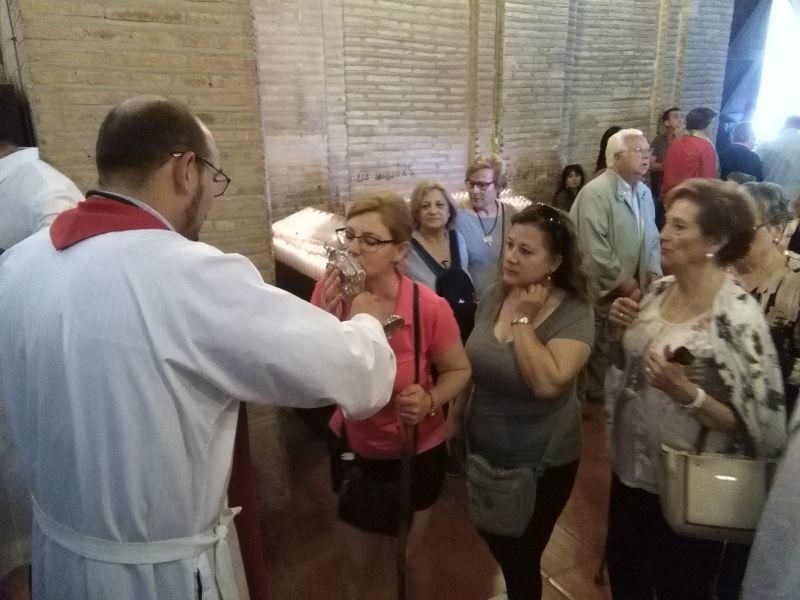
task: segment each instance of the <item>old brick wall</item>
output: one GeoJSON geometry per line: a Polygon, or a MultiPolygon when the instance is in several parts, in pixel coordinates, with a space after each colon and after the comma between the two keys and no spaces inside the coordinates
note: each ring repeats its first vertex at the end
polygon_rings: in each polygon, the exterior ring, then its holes
{"type": "MultiPolygon", "coordinates": [[[[63,2],[40,0],[11,0],[22,79],[21,84],[29,98],[42,155],[75,180],[82,190],[95,183],[94,146],[100,121],[112,106],[128,96],[147,93],[171,96],[188,103],[210,126],[220,147],[222,165],[234,179],[224,198],[216,201],[202,237],[223,250],[241,252],[250,258],[267,278],[271,278],[272,266],[268,232],[268,206],[265,199],[264,167],[251,12],[247,0],[204,2],[181,0],[169,3],[135,0],[63,2]]],[[[4,39],[3,55],[8,63],[12,54],[9,40],[4,39]]]]}
{"type": "Polygon", "coordinates": [[[277,217],[307,205],[335,207],[357,193],[382,187],[407,194],[420,179],[437,178],[455,190],[460,189],[465,163],[475,152],[498,150],[508,159],[513,188],[532,197],[548,200],[561,165],[577,161],[592,171],[601,133],[612,123],[640,128],[655,136],[658,116],[668,105],[719,107],[733,2],[727,0],[418,0],[254,0],[265,141],[274,212],[277,217]]]}

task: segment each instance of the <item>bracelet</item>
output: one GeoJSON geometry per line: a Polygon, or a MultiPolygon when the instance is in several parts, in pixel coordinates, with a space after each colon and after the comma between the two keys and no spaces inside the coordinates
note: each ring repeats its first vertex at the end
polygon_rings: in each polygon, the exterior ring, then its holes
{"type": "Polygon", "coordinates": [[[705,402],[707,396],[705,392],[701,387],[697,387],[697,391],[692,402],[683,406],[690,411],[695,413],[698,412],[705,402]]]}
{"type": "Polygon", "coordinates": [[[513,325],[522,324],[527,325],[531,324],[531,319],[527,316],[520,316],[522,317],[517,317],[512,319],[511,322],[512,327],[513,325]]]}
{"type": "Polygon", "coordinates": [[[435,416],[438,410],[438,405],[433,395],[429,392],[428,391],[428,395],[430,399],[431,405],[430,409],[427,414],[427,417],[431,417],[435,416]]]}

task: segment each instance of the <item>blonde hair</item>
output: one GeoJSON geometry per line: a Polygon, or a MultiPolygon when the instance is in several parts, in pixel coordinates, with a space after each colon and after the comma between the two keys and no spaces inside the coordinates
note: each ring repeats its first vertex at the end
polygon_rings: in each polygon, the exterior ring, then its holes
{"type": "Polygon", "coordinates": [[[410,241],[413,229],[413,221],[408,207],[405,201],[398,195],[390,192],[376,192],[357,198],[350,207],[347,213],[347,219],[363,214],[374,212],[378,213],[383,224],[389,230],[392,240],[396,243],[410,241]]]}
{"type": "Polygon", "coordinates": [[[429,181],[423,181],[415,187],[411,195],[410,204],[410,209],[414,228],[419,228],[420,224],[419,215],[424,198],[431,191],[438,191],[442,194],[448,205],[449,211],[449,215],[445,227],[449,229],[454,221],[456,214],[456,207],[451,197],[443,185],[437,182],[429,181]]]}
{"type": "Polygon", "coordinates": [[[493,173],[493,181],[498,192],[507,188],[507,174],[506,163],[499,154],[479,154],[471,161],[466,170],[465,177],[467,179],[474,173],[479,170],[486,169],[492,169],[493,173]]]}

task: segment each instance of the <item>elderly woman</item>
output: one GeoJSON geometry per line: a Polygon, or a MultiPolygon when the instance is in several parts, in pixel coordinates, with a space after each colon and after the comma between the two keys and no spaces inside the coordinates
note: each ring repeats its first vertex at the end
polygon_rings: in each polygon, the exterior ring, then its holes
{"type": "Polygon", "coordinates": [[[568,212],[571,208],[578,193],[585,183],[585,176],[583,168],[580,164],[571,164],[564,167],[561,176],[559,187],[554,196],[552,201],[552,205],[561,210],[568,212]]]}
{"type": "Polygon", "coordinates": [[[737,184],[693,178],[674,188],[666,199],[669,209],[661,235],[663,267],[673,275],[654,282],[640,303],[628,298],[617,298],[611,306],[610,323],[625,329],[606,381],[608,409],[610,414],[613,475],[609,513],[608,566],[614,598],[653,598],[654,591],[660,600],[710,598],[722,548],[721,543],[675,535],[663,518],[659,504],[660,450],[662,442],[679,450],[693,450],[703,431],[706,451],[728,454],[753,454],[758,457],[778,457],[785,442],[785,413],[779,364],[762,311],[755,299],[744,291],[724,267],[745,257],[754,235],[755,221],[749,197],[737,184]],[[691,362],[685,367],[674,361],[680,355],[691,362]]]}
{"type": "Polygon", "coordinates": [[[465,238],[469,260],[468,269],[473,280],[477,296],[479,300],[485,291],[496,279],[501,250],[510,226],[511,218],[517,210],[499,201],[499,193],[507,186],[506,164],[499,155],[479,155],[466,167],[465,184],[469,193],[469,204],[457,212],[455,227],[465,238]]]}
{"type": "Polygon", "coordinates": [[[426,181],[418,185],[412,193],[410,205],[414,228],[411,247],[404,260],[401,268],[411,279],[427,286],[443,296],[450,303],[462,334],[462,340],[466,340],[473,326],[476,301],[474,287],[468,273],[468,255],[464,237],[452,227],[456,214],[456,208],[444,187],[438,183],[426,181]],[[460,270],[457,274],[452,270],[460,270]]]}
{"type": "MultiPolygon", "coordinates": [[[[408,540],[409,587],[413,598],[431,598],[427,583],[430,568],[436,563],[435,554],[422,552],[421,540],[430,518],[431,508],[441,492],[445,469],[445,421],[440,407],[452,400],[469,383],[470,366],[460,339],[458,328],[449,305],[426,286],[417,285],[399,271],[398,266],[407,253],[412,233],[412,219],[405,202],[394,194],[376,194],[356,201],[349,209],[344,229],[338,231],[341,241],[357,259],[366,273],[366,291],[375,295],[387,312],[401,316],[406,324],[391,339],[390,344],[396,355],[397,369],[393,399],[377,414],[365,420],[347,420],[338,408],[329,422],[331,429],[355,455],[355,460],[364,479],[385,483],[399,479],[401,453],[409,427],[416,427],[414,454],[411,464],[411,503],[414,513],[408,540]],[[419,331],[414,330],[415,296],[418,297],[419,331]],[[415,355],[415,339],[419,340],[419,353],[415,355]],[[419,374],[414,372],[418,360],[419,374]]],[[[382,524],[349,523],[341,521],[348,559],[345,577],[345,598],[368,597],[367,585],[374,571],[374,562],[380,554],[382,524]]],[[[346,318],[349,310],[341,295],[339,273],[330,269],[314,291],[312,302],[340,318],[346,318]]],[[[338,455],[331,458],[334,489],[339,491],[344,474],[338,455]]]]}
{"type": "MultiPolygon", "coordinates": [[[[495,469],[531,469],[537,478],[533,514],[512,515],[520,524],[521,536],[499,534],[492,523],[475,523],[503,571],[509,600],[541,598],[540,558],[558,518],[569,497],[577,471],[581,444],[581,410],[576,394],[576,378],[589,356],[595,328],[586,275],[582,271],[582,256],[573,226],[567,214],[541,203],[527,208],[513,217],[503,254],[502,275],[480,302],[475,327],[466,347],[473,369],[473,388],[465,424],[470,454],[478,455],[495,469]]],[[[464,402],[458,402],[450,415],[455,421],[464,409],[464,402]]]]}
{"type": "MultiPolygon", "coordinates": [[[[780,186],[772,183],[748,183],[743,186],[755,200],[757,221],[754,238],[747,255],[733,264],[732,271],[740,282],[758,301],[764,312],[778,356],[785,391],[787,418],[791,415],[800,386],[800,262],[788,256],[779,249],[780,236],[790,217],[787,201],[780,186]]],[[[717,584],[717,596],[719,600],[737,600],[749,553],[749,545],[727,544],[717,584]]]]}

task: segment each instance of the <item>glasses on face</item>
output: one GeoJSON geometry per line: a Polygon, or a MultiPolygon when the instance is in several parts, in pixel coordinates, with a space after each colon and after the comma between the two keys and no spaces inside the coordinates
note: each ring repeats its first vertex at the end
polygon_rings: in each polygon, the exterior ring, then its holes
{"type": "MultiPolygon", "coordinates": [[[[213,186],[213,196],[218,197],[223,195],[231,181],[230,177],[204,157],[196,153],[195,154],[196,159],[211,169],[214,173],[212,178],[213,186]]],[[[175,152],[171,153],[171,157],[178,158],[184,155],[186,151],[182,152],[175,152]]]]}
{"type": "Polygon", "coordinates": [[[630,152],[641,155],[642,156],[649,156],[651,151],[652,150],[648,147],[635,147],[637,148],[633,148],[629,149],[630,152]]]}
{"type": "Polygon", "coordinates": [[[465,185],[470,191],[476,187],[481,191],[486,191],[490,186],[495,185],[493,181],[488,182],[482,181],[474,181],[469,179],[465,179],[465,185]]]}
{"type": "Polygon", "coordinates": [[[335,231],[338,241],[345,247],[349,246],[354,240],[358,240],[363,251],[370,252],[375,252],[381,245],[395,243],[394,239],[382,240],[370,234],[360,235],[356,235],[353,230],[345,227],[336,229],[335,231]]]}

